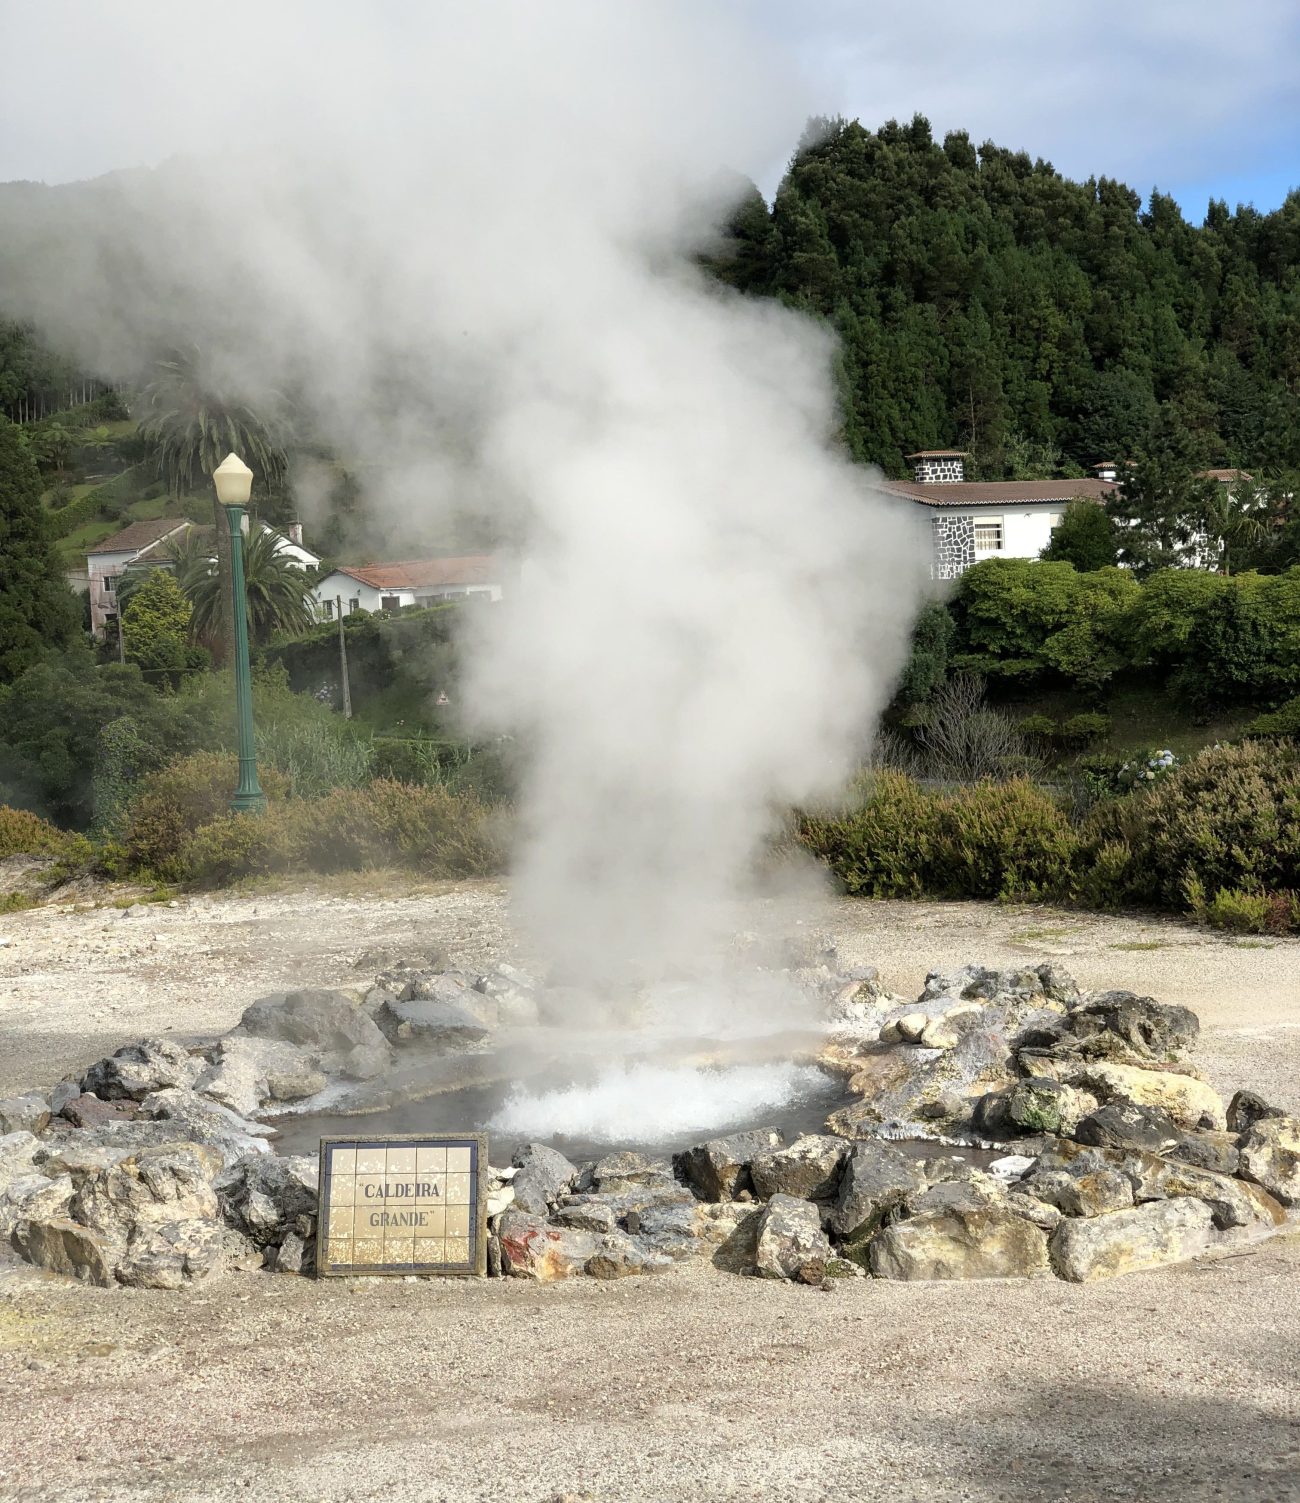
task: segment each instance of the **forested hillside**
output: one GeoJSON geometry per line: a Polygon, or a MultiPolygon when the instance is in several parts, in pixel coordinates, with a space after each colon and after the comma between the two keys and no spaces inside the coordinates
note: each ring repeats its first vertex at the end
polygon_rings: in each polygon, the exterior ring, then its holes
{"type": "Polygon", "coordinates": [[[1190,226],[1173,199],[1156,193],[1144,211],[1139,193],[1107,177],[1076,184],[1024,153],[975,145],[960,131],[935,143],[925,119],[872,132],[857,123],[820,123],[798,151],[769,212],[756,190],[740,205],[714,270],[746,292],[769,293],[831,321],[841,337],[845,440],[855,456],[902,475],[902,455],[917,448],[957,445],[973,452],[975,476],[992,479],[1085,469],[1098,460],[1152,457],[1189,468],[1232,463],[1268,470],[1300,468],[1300,192],[1270,214],[1213,203],[1203,227],[1190,226]]]}

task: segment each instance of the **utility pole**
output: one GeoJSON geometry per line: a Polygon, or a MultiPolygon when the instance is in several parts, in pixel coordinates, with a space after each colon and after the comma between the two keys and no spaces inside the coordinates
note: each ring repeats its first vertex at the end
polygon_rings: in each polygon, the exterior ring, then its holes
{"type": "Polygon", "coordinates": [[[342,595],[336,595],[336,607],[338,619],[338,629],[343,705],[343,712],[346,719],[352,718],[352,709],[343,615],[342,595]]]}

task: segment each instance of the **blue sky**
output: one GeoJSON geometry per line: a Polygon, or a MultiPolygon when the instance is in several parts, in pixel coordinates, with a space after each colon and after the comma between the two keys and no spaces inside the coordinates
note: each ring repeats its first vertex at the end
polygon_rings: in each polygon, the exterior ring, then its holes
{"type": "MultiPolygon", "coordinates": [[[[792,103],[809,113],[854,115],[868,125],[924,112],[940,137],[949,128],[1046,158],[1069,177],[1117,176],[1145,196],[1154,186],[1173,194],[1198,223],[1211,196],[1272,209],[1300,179],[1300,0],[1012,0],[705,0],[618,0],[679,13],[707,49],[706,16],[721,19],[736,31],[726,44],[762,51],[783,84],[772,112],[784,120],[792,103]]],[[[189,145],[184,134],[213,88],[213,67],[235,81],[266,34],[256,5],[236,0],[178,9],[159,0],[130,0],[99,10],[82,0],[0,1],[0,177],[63,181],[153,161],[189,145]],[[222,39],[248,37],[246,49],[213,50],[211,24],[219,9],[222,39]],[[166,82],[181,96],[180,106],[162,104],[166,82]],[[148,77],[139,77],[142,53],[155,53],[148,77]],[[156,22],[142,32],[152,6],[156,22]]],[[[403,5],[462,5],[465,0],[371,0],[377,36],[401,34],[403,5]]],[[[535,4],[581,35],[581,0],[529,0],[535,4]]],[[[332,8],[356,17],[353,0],[312,0],[312,28],[325,31],[332,8]]],[[[770,191],[785,165],[784,158],[738,163],[770,191]]],[[[291,66],[311,68],[312,51],[295,47],[291,66]]]]}

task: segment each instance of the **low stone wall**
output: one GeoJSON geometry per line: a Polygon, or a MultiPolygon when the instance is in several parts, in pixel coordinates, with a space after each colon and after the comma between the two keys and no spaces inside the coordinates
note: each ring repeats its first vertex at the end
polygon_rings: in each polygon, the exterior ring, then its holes
{"type": "MultiPolygon", "coordinates": [[[[1049,1276],[1082,1282],[1167,1263],[1270,1235],[1300,1201],[1300,1124],[1245,1091],[1225,1105],[1186,1058],[1199,1030],[1194,1014],[1125,992],[1082,994],[1069,976],[1050,964],[1006,973],[973,967],[931,976],[914,1002],[889,996],[870,969],[842,975],[832,950],[817,942],[782,966],[786,985],[815,992],[828,1018],[822,1066],[843,1076],[856,1100],[832,1114],[825,1131],[786,1143],[770,1128],[725,1135],[666,1159],[626,1151],[577,1165],[544,1144],[522,1144],[488,1179],[489,1273],[547,1282],[577,1274],[606,1278],[662,1272],[685,1260],[707,1259],[721,1270],[819,1284],[836,1277],[931,1279],[1049,1276]],[[984,1149],[977,1163],[960,1145],[984,1149]]],[[[396,968],[367,989],[281,993],[252,1004],[231,1034],[187,1046],[163,1039],[131,1044],[52,1092],[0,1100],[0,1233],[30,1263],[96,1284],[184,1287],[234,1270],[313,1271],[317,1160],[274,1154],[262,1118],[295,1103],[318,1107],[345,1092],[369,1089],[417,1057],[474,1064],[501,1030],[540,1027],[554,998],[524,974],[503,965],[488,974],[396,968]]]]}

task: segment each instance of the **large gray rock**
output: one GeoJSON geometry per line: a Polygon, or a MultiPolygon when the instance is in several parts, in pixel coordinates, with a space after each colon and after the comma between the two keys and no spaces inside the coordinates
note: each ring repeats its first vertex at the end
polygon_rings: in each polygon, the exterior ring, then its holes
{"type": "Polygon", "coordinates": [[[66,1217],[28,1218],[19,1222],[12,1233],[11,1244],[20,1257],[32,1265],[99,1287],[109,1287],[114,1283],[113,1261],[96,1234],[66,1217]]]}
{"type": "Polygon", "coordinates": [[[20,1130],[0,1136],[0,1191],[19,1178],[31,1175],[37,1168],[37,1156],[42,1148],[41,1140],[29,1131],[20,1130]]]}
{"type": "Polygon", "coordinates": [[[644,1239],[617,1232],[601,1236],[597,1250],[585,1261],[584,1270],[588,1276],[603,1279],[613,1279],[661,1272],[673,1267],[673,1259],[654,1250],[644,1239]]]}
{"type": "Polygon", "coordinates": [[[1006,1101],[1006,1115],[1018,1132],[1070,1135],[1081,1119],[1098,1106],[1096,1098],[1050,1077],[1030,1077],[1017,1082],[1010,1088],[1006,1101]]]}
{"type": "Polygon", "coordinates": [[[444,1053],[466,1049],[481,1043],[492,1035],[493,1027],[482,1004],[486,999],[467,994],[451,998],[415,998],[405,1001],[389,1000],[384,1002],[376,1015],[376,1020],[386,1037],[398,1044],[413,1041],[435,1051],[444,1053]]]}
{"type": "Polygon", "coordinates": [[[1081,1120],[1072,1135],[1081,1143],[1097,1147],[1130,1148],[1156,1154],[1164,1153],[1176,1147],[1183,1134],[1167,1113],[1158,1108],[1123,1102],[1116,1102],[1105,1106],[1081,1120]]]}
{"type": "Polygon", "coordinates": [[[67,1174],[49,1178],[42,1174],[31,1174],[11,1181],[0,1196],[0,1239],[7,1239],[19,1221],[26,1219],[46,1220],[51,1218],[66,1219],[74,1191],[73,1180],[67,1174]]]}
{"type": "Polygon", "coordinates": [[[653,1158],[635,1151],[624,1151],[606,1155],[585,1169],[577,1180],[575,1188],[581,1192],[595,1191],[600,1194],[618,1197],[641,1197],[648,1203],[658,1203],[666,1194],[677,1199],[677,1192],[685,1190],[675,1180],[672,1167],[667,1160],[653,1158]]]}
{"type": "Polygon", "coordinates": [[[368,1013],[345,992],[313,989],[271,995],[252,1004],[241,1017],[240,1030],[248,1036],[297,1044],[308,1052],[317,1068],[354,1079],[373,1079],[391,1065],[391,1053],[383,1033],[368,1013]]]}
{"type": "Polygon", "coordinates": [[[213,1149],[191,1143],[142,1150],[83,1179],[71,1204],[72,1219],[96,1232],[106,1244],[122,1250],[148,1226],[197,1220],[214,1223],[220,1214],[213,1179],[221,1167],[221,1158],[213,1149]]]}
{"type": "Polygon", "coordinates": [[[1110,991],[1091,994],[1069,1013],[1070,1032],[1078,1039],[1095,1039],[1101,1035],[1113,1035],[1138,1056],[1158,1060],[1175,1058],[1194,1045],[1199,1034],[1199,1022],[1195,1014],[1183,1007],[1161,1004],[1149,997],[1141,997],[1127,991],[1110,991]]]}
{"type": "Polygon", "coordinates": [[[761,1200],[782,1194],[804,1200],[826,1200],[834,1198],[838,1193],[844,1162],[851,1148],[844,1139],[829,1135],[811,1135],[802,1137],[785,1147],[773,1148],[755,1155],[749,1166],[754,1192],[761,1200]]]}
{"type": "Polygon", "coordinates": [[[1231,1177],[1207,1171],[1176,1161],[1157,1159],[1143,1165],[1135,1178],[1137,1199],[1143,1201],[1190,1197],[1204,1202],[1210,1209],[1215,1226],[1221,1229],[1252,1226],[1271,1228],[1285,1220],[1285,1211],[1276,1198],[1261,1186],[1231,1177]]]}
{"type": "Polygon", "coordinates": [[[775,1194],[758,1218],[754,1268],[761,1277],[792,1279],[807,1283],[820,1283],[826,1275],[826,1266],[833,1256],[831,1246],[821,1227],[820,1213],[817,1207],[806,1200],[783,1194],[775,1194]]]}
{"type": "Polygon", "coordinates": [[[125,1046],[110,1057],[100,1060],[86,1072],[81,1081],[83,1091],[106,1100],[126,1099],[140,1101],[151,1092],[171,1087],[190,1087],[202,1070],[204,1062],[173,1041],[162,1039],[148,1039],[125,1046]]]}
{"type": "Polygon", "coordinates": [[[733,1199],[742,1190],[753,1188],[748,1169],[754,1157],[781,1145],[783,1135],[772,1129],[760,1129],[725,1136],[703,1142],[673,1157],[673,1166],[679,1175],[703,1200],[714,1202],[733,1199]]]}
{"type": "Polygon", "coordinates": [[[846,1242],[858,1241],[874,1233],[884,1218],[910,1194],[923,1192],[928,1186],[922,1163],[884,1142],[868,1142],[855,1145],[845,1162],[837,1199],[827,1219],[830,1231],[846,1242]]]}
{"type": "Polygon", "coordinates": [[[1241,1172],[1244,1177],[1259,1184],[1286,1207],[1300,1206],[1300,1119],[1285,1117],[1265,1117],[1255,1120],[1241,1147],[1241,1172]]]}
{"type": "Polygon", "coordinates": [[[871,1271],[879,1277],[904,1280],[949,1280],[1031,1276],[1047,1271],[1047,1237],[1041,1228],[1007,1207],[989,1206],[932,1210],[880,1230],[870,1242],[868,1254],[871,1271]]]}
{"type": "Polygon", "coordinates": [[[1060,1170],[1039,1172],[1028,1176],[1022,1183],[1022,1191],[1054,1206],[1067,1216],[1091,1217],[1132,1207],[1134,1200],[1134,1186],[1129,1176],[1110,1166],[1102,1166],[1085,1172],[1076,1173],[1060,1170]]]}
{"type": "Polygon", "coordinates": [[[1240,1167],[1240,1147],[1237,1135],[1231,1132],[1198,1130],[1185,1132],[1175,1147],[1169,1152],[1169,1156],[1192,1166],[1222,1174],[1236,1175],[1240,1167]]]}
{"type": "Polygon", "coordinates": [[[124,1098],[107,1101],[87,1091],[64,1102],[62,1116],[79,1128],[92,1129],[133,1121],[138,1114],[138,1104],[134,1099],[124,1098]]]}
{"type": "Polygon", "coordinates": [[[188,1139],[216,1149],[228,1168],[250,1153],[269,1153],[270,1149],[266,1139],[270,1129],[259,1123],[249,1121],[230,1109],[191,1090],[171,1088],[149,1094],[141,1104],[141,1116],[170,1123],[188,1139]]]}
{"type": "Polygon", "coordinates": [[[50,1103],[39,1093],[32,1093],[0,1099],[0,1135],[20,1131],[39,1133],[48,1123],[51,1116],[50,1103]]]}
{"type": "Polygon", "coordinates": [[[1051,1237],[1051,1262],[1058,1277],[1075,1282],[1086,1282],[1179,1262],[1198,1255],[1209,1246],[1214,1230],[1210,1207],[1199,1200],[1187,1198],[1153,1202],[1089,1219],[1066,1218],[1051,1237]]]}
{"type": "Polygon", "coordinates": [[[187,1218],[143,1225],[134,1231],[114,1270],[116,1280],[123,1285],[148,1288],[174,1289],[225,1273],[227,1266],[225,1228],[215,1219],[187,1218]]]}
{"type": "Polygon", "coordinates": [[[233,1034],[222,1039],[211,1049],[211,1062],[195,1081],[194,1089],[244,1117],[254,1116],[267,1103],[295,1101],[314,1095],[326,1086],[326,1076],[317,1063],[317,1056],[303,1046],[281,1040],[233,1034]]]}
{"type": "Polygon", "coordinates": [[[1226,1127],[1229,1132],[1238,1135],[1248,1132],[1260,1121],[1266,1118],[1279,1118],[1287,1115],[1281,1108],[1271,1105],[1256,1093],[1248,1090],[1239,1090],[1233,1096],[1226,1110],[1226,1127]]]}
{"type": "Polygon", "coordinates": [[[588,1231],[552,1225],[542,1218],[510,1206],[501,1215],[497,1230],[501,1250],[502,1270],[506,1275],[542,1283],[548,1283],[585,1273],[586,1263],[602,1249],[602,1238],[588,1231]]]}
{"type": "Polygon", "coordinates": [[[514,1195],[514,1204],[522,1211],[545,1217],[549,1209],[572,1184],[578,1172],[576,1167],[562,1154],[546,1145],[531,1142],[517,1148],[511,1161],[518,1171],[510,1182],[514,1195]]]}
{"type": "Polygon", "coordinates": [[[272,1154],[255,1154],[246,1158],[219,1179],[217,1186],[223,1211],[230,1222],[260,1248],[281,1243],[286,1234],[297,1229],[300,1217],[314,1218],[317,1211],[318,1185],[318,1163],[310,1156],[279,1156],[272,1154]]]}

